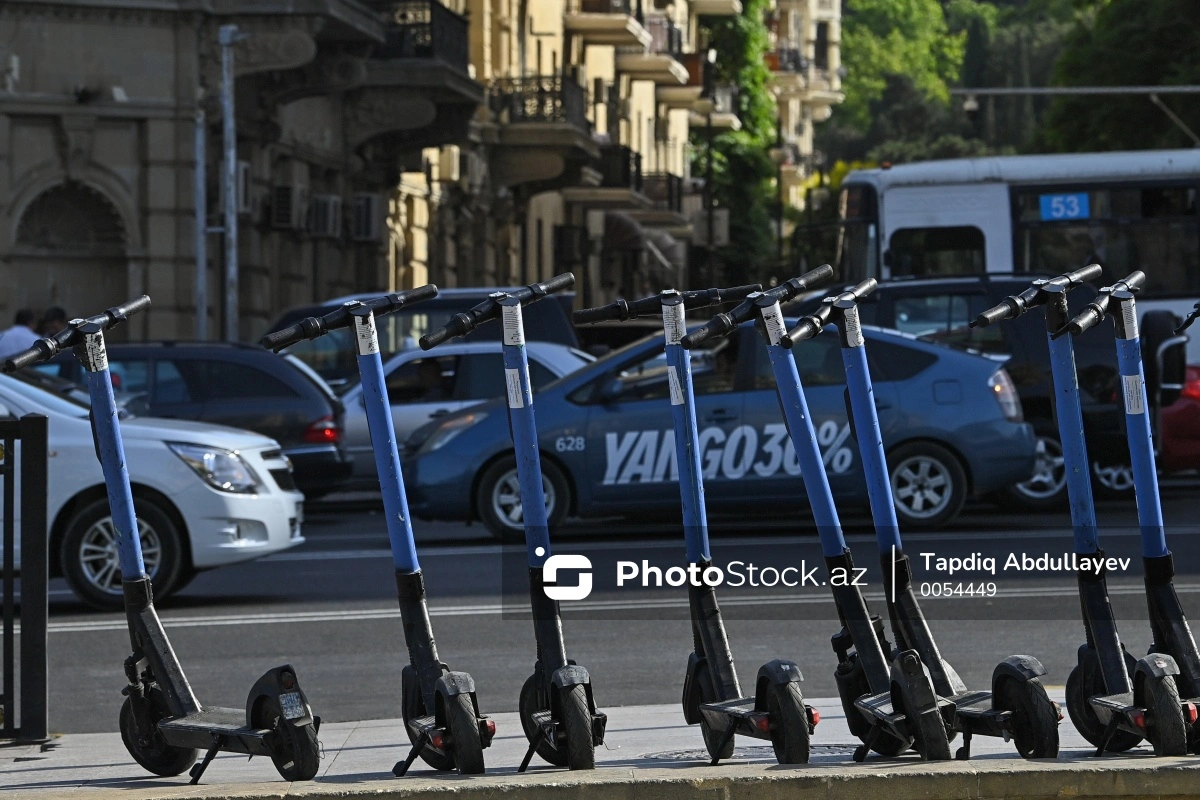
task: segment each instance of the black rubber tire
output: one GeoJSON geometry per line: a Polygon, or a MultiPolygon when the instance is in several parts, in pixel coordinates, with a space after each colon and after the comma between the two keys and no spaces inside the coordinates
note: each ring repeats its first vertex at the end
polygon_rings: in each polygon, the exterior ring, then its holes
{"type": "Polygon", "coordinates": [[[767,709],[771,722],[771,741],[778,763],[787,765],[808,763],[810,751],[809,732],[807,713],[799,685],[793,682],[782,685],[768,684],[766,691],[767,709]]]}
{"type": "Polygon", "coordinates": [[[452,753],[458,774],[483,774],[485,770],[482,742],[480,737],[478,720],[473,702],[469,694],[461,694],[450,698],[446,710],[447,725],[452,744],[452,753]]]}
{"type": "Polygon", "coordinates": [[[1056,758],[1059,750],[1059,719],[1053,703],[1049,698],[1041,681],[1035,678],[1022,681],[1011,678],[1003,682],[995,702],[995,707],[1012,712],[1012,729],[1014,745],[1021,756],[1028,759],[1043,758],[1056,758]]]}
{"type": "MultiPolygon", "coordinates": [[[[1105,727],[1100,723],[1088,701],[1089,697],[1103,694],[1104,690],[1100,675],[1098,661],[1094,653],[1086,656],[1082,666],[1077,664],[1068,675],[1065,689],[1068,715],[1077,731],[1092,745],[1098,747],[1103,741],[1105,727]]],[[[1106,746],[1106,752],[1124,752],[1138,745],[1142,739],[1134,734],[1119,729],[1111,738],[1106,746]]]]}
{"type": "MultiPolygon", "coordinates": [[[[849,684],[851,696],[841,695],[840,700],[851,733],[861,741],[865,742],[870,733],[872,726],[854,704],[854,700],[871,693],[868,681],[855,653],[849,654],[851,676],[849,684]]],[[[880,731],[871,749],[878,754],[887,757],[895,757],[909,749],[909,744],[886,731],[880,731]]],[[[838,670],[844,669],[839,665],[838,670]]]]}
{"type": "Polygon", "coordinates": [[[318,772],[320,757],[320,748],[316,731],[313,725],[294,725],[278,715],[275,722],[274,741],[271,756],[272,763],[284,780],[291,782],[312,780],[318,772]]]}
{"type": "MultiPolygon", "coordinates": [[[[474,499],[476,514],[493,536],[503,542],[525,542],[524,525],[512,526],[500,518],[493,508],[492,497],[498,482],[516,469],[515,456],[503,456],[487,467],[479,477],[474,499]]],[[[544,486],[549,483],[553,490],[553,505],[547,509],[548,526],[552,529],[558,527],[564,520],[572,501],[568,482],[554,462],[543,458],[541,465],[544,486]]]]}
{"type": "Polygon", "coordinates": [[[564,750],[552,748],[541,735],[540,731],[531,719],[534,712],[547,710],[548,706],[537,701],[537,689],[538,675],[530,675],[522,686],[519,698],[519,713],[523,730],[528,742],[538,742],[535,751],[540,758],[555,766],[563,767],[568,765],[567,755],[564,750]]]}
{"type": "Polygon", "coordinates": [[[572,770],[589,770],[595,768],[595,747],[592,728],[592,714],[587,700],[586,687],[582,685],[575,685],[560,696],[563,717],[562,722],[565,732],[568,767],[572,770]]]}
{"type": "Polygon", "coordinates": [[[887,459],[892,483],[898,521],[904,529],[926,529],[943,527],[957,517],[966,501],[968,493],[968,484],[965,471],[958,457],[941,445],[928,441],[915,441],[901,445],[888,454],[887,459]],[[926,517],[917,515],[906,508],[905,501],[897,492],[897,484],[904,482],[904,476],[897,471],[906,461],[918,458],[926,461],[931,467],[935,465],[942,473],[942,477],[950,483],[949,494],[942,508],[926,517]]]}
{"type": "MultiPolygon", "coordinates": [[[[914,738],[913,747],[924,761],[947,761],[951,759],[950,742],[945,725],[940,713],[919,715],[915,713],[915,704],[911,698],[911,688],[905,684],[896,684],[893,688],[893,696],[899,695],[901,706],[914,738]]],[[[932,685],[928,693],[933,694],[932,685]]]]}
{"type": "Polygon", "coordinates": [[[1160,678],[1148,676],[1143,681],[1144,704],[1147,709],[1147,737],[1157,756],[1182,756],[1188,753],[1188,725],[1183,716],[1181,702],[1174,676],[1167,675],[1160,678]]]}
{"type": "MultiPolygon", "coordinates": [[[[409,685],[407,681],[416,681],[415,673],[409,677],[410,668],[406,668],[402,678],[404,696],[402,700],[402,715],[404,722],[404,727],[411,745],[416,745],[417,737],[408,726],[408,721],[415,717],[425,716],[427,712],[419,689],[415,685],[409,685]]],[[[456,769],[455,762],[451,754],[442,754],[426,744],[417,755],[432,769],[442,772],[450,772],[456,769]]]]}
{"type": "MultiPolygon", "coordinates": [[[[1028,511],[1042,511],[1055,510],[1066,507],[1068,501],[1067,486],[1064,473],[1063,480],[1053,493],[1046,493],[1042,496],[1033,496],[1014,485],[1005,488],[994,494],[994,501],[1004,510],[1018,509],[1028,511]]],[[[1053,422],[1048,420],[1033,421],[1035,428],[1035,437],[1048,449],[1044,456],[1049,459],[1061,459],[1061,443],[1053,422]]],[[[1047,462],[1047,469],[1052,467],[1047,462]]]]}
{"type": "Polygon", "coordinates": [[[122,740],[127,750],[137,763],[151,773],[163,777],[171,777],[184,773],[196,762],[199,750],[170,746],[164,741],[156,726],[158,721],[169,716],[162,691],[156,688],[151,690],[148,698],[152,705],[152,718],[156,724],[144,747],[139,741],[131,700],[126,698],[120,710],[119,725],[122,740]]]}
{"type": "MultiPolygon", "coordinates": [[[[67,521],[59,552],[62,574],[73,591],[85,604],[100,610],[120,610],[124,608],[124,598],[118,581],[115,592],[107,592],[94,585],[86,576],[80,557],[80,549],[85,535],[91,526],[111,514],[107,498],[89,504],[78,510],[67,521]]],[[[159,601],[171,595],[178,585],[179,577],[186,567],[184,536],[175,523],[171,514],[155,500],[144,497],[134,497],[135,515],[155,531],[161,552],[158,567],[151,576],[155,600],[159,601]]]]}
{"type": "MultiPolygon", "coordinates": [[[[710,757],[720,761],[732,758],[736,746],[735,737],[731,737],[724,747],[718,752],[714,752],[723,737],[723,731],[713,731],[702,714],[700,724],[703,741],[710,757]]],[[[700,682],[701,691],[700,704],[715,702],[717,696],[712,677],[706,663],[700,670],[698,675],[700,682]]]]}

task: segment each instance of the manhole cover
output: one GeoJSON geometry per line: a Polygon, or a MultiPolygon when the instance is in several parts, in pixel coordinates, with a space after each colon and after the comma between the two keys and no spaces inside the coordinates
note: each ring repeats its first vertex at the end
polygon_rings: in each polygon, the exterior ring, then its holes
{"type": "MultiPolygon", "coordinates": [[[[689,761],[708,761],[712,759],[706,749],[693,749],[642,754],[643,759],[689,761]]],[[[775,760],[774,748],[768,746],[752,746],[736,747],[731,760],[775,760]]],[[[811,757],[826,756],[852,756],[856,749],[854,745],[836,745],[814,744],[809,746],[811,757]]]]}

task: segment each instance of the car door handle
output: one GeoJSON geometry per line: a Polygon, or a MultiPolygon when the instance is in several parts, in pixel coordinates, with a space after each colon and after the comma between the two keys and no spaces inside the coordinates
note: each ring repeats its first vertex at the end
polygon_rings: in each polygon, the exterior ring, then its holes
{"type": "Polygon", "coordinates": [[[430,419],[437,418],[448,415],[451,411],[448,409],[443,409],[438,409],[430,413],[430,419]]]}
{"type": "Polygon", "coordinates": [[[886,410],[892,407],[890,402],[882,400],[876,398],[875,402],[875,406],[877,410],[886,410]]]}
{"type": "Polygon", "coordinates": [[[704,418],[706,422],[724,423],[736,420],[737,416],[725,409],[718,409],[713,411],[704,418]]]}

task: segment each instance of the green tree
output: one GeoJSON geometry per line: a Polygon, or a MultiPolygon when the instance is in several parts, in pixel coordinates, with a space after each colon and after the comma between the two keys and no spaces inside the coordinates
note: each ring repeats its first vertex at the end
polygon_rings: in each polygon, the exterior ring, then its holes
{"type": "MultiPolygon", "coordinates": [[[[1194,0],[1076,0],[1083,10],[1054,67],[1055,83],[1064,86],[1097,85],[1140,85],[1144,86],[1200,84],[1200,4],[1194,0]]],[[[1190,147],[1195,143],[1145,96],[1069,96],[1056,99],[1043,121],[1037,145],[1050,151],[1078,151],[1190,147]]],[[[1200,107],[1191,96],[1163,96],[1163,101],[1194,131],[1200,131],[1200,107]]]]}

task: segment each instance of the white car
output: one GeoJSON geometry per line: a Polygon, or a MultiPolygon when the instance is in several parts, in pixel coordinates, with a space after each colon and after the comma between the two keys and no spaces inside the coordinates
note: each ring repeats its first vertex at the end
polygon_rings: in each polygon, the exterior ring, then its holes
{"type": "MultiPolygon", "coordinates": [[[[121,426],[146,567],[159,599],[184,586],[198,571],[251,560],[301,544],[302,493],[280,489],[276,476],[290,486],[290,466],[276,441],[252,432],[204,423],[150,418],[125,418],[121,426]]],[[[48,509],[51,575],[62,575],[82,601],[99,608],[122,608],[122,591],[115,537],[102,472],[95,452],[87,407],[67,397],[55,395],[10,376],[0,375],[0,418],[44,413],[49,419],[48,509]]]]}
{"type": "MultiPolygon", "coordinates": [[[[499,341],[467,342],[459,341],[443,345],[429,353],[415,348],[401,351],[384,362],[384,373],[397,443],[403,443],[412,431],[433,419],[505,394],[505,385],[502,364],[502,347],[499,341]]],[[[344,425],[346,450],[353,463],[352,479],[355,488],[378,489],[377,472],[362,397],[361,382],[346,391],[342,398],[345,409],[344,425]]],[[[554,343],[530,341],[526,346],[533,391],[596,360],[590,355],[577,349],[554,343]]]]}

